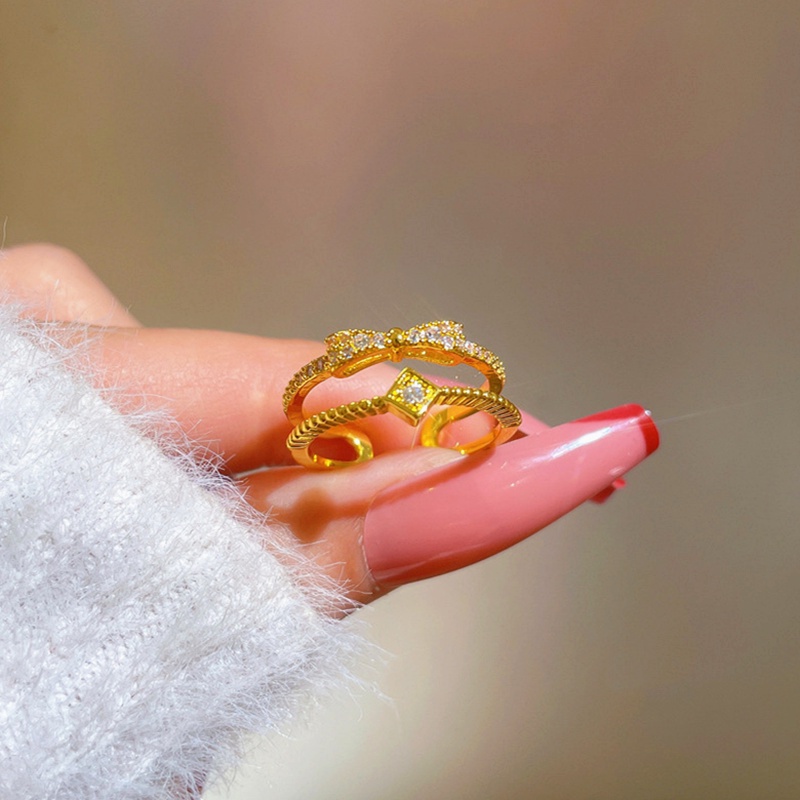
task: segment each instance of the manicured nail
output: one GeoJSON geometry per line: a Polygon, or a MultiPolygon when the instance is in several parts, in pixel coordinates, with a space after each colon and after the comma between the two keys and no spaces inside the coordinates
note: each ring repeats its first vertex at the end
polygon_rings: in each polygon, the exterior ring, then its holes
{"type": "Polygon", "coordinates": [[[531,535],[590,498],[603,495],[625,473],[657,449],[660,436],[648,412],[636,405],[627,405],[508,442],[486,454],[467,457],[457,463],[391,487],[379,494],[365,517],[364,546],[367,562],[378,585],[387,588],[441,574],[486,558],[531,535]]]}
{"type": "MultiPolygon", "coordinates": [[[[549,429],[549,426],[521,409],[522,423],[518,432],[518,437],[530,435],[549,429]]],[[[595,496],[589,499],[593,502],[599,504],[603,504],[617,491],[625,487],[626,483],[624,478],[619,478],[595,496]]]]}

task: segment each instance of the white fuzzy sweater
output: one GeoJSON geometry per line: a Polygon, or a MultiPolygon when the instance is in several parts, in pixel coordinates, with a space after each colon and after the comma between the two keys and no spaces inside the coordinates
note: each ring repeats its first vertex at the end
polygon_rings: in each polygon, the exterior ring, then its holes
{"type": "Polygon", "coordinates": [[[342,656],[352,643],[342,626],[317,611],[334,600],[296,556],[277,549],[278,532],[243,511],[243,504],[225,482],[178,453],[167,456],[139,418],[119,415],[80,377],[79,357],[52,342],[45,326],[20,321],[10,307],[0,309],[0,799],[5,800],[125,800],[170,797],[175,786],[210,777],[229,764],[243,730],[268,730],[288,720],[313,691],[342,675],[342,656]]]}

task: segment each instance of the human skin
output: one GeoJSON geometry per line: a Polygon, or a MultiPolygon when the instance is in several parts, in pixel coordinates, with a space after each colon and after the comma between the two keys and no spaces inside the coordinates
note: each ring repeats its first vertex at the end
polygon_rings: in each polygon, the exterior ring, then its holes
{"type": "MultiPolygon", "coordinates": [[[[527,436],[496,449],[488,458],[462,456],[448,449],[413,447],[415,429],[387,416],[364,421],[377,455],[372,461],[345,469],[328,471],[307,470],[294,464],[284,444],[290,427],[282,412],[281,395],[294,370],[319,354],[320,344],[306,341],[269,339],[223,332],[144,328],[75,254],[49,245],[29,245],[5,251],[0,260],[0,290],[21,300],[30,316],[60,323],[63,337],[87,339],[97,384],[115,389],[108,397],[124,411],[126,404],[150,404],[170,415],[191,440],[207,451],[240,485],[249,504],[286,526],[306,554],[343,587],[343,607],[331,611],[337,615],[374,599],[404,583],[459,568],[508,547],[615,483],[619,477],[657,447],[657,433],[648,415],[640,407],[624,407],[609,425],[609,416],[552,428],[526,415],[523,428],[527,436]],[[430,504],[434,487],[444,499],[432,510],[430,504]],[[455,537],[447,518],[460,519],[455,537]],[[409,548],[395,548],[396,540],[408,538],[409,548]],[[514,490],[527,480],[533,490],[514,490]],[[387,497],[393,500],[393,512],[386,513],[387,497]],[[534,489],[547,484],[546,494],[534,489]]],[[[387,366],[375,366],[343,384],[332,380],[318,388],[314,402],[323,409],[356,397],[382,394],[393,371],[387,366]]]]}
{"type": "MultiPolygon", "coordinates": [[[[604,495],[619,483],[620,475],[651,453],[658,443],[655,425],[639,407],[623,407],[621,414],[570,423],[553,429],[524,414],[524,436],[482,456],[461,456],[447,449],[413,447],[414,430],[386,416],[367,421],[377,457],[368,462],[342,470],[316,471],[294,465],[284,443],[289,429],[280,404],[283,388],[297,367],[319,354],[318,343],[280,340],[209,331],[145,329],[77,256],[50,245],[29,245],[0,252],[0,296],[20,302],[29,316],[56,324],[54,331],[65,339],[86,342],[98,388],[114,387],[107,396],[124,411],[127,404],[151,404],[170,415],[180,428],[240,484],[246,501],[284,525],[309,557],[342,587],[342,603],[329,613],[339,616],[403,584],[456,569],[500,551],[531,534],[584,500],[604,495]]],[[[353,390],[367,397],[381,392],[393,370],[383,365],[360,374],[343,386],[332,380],[319,389],[319,407],[337,405],[353,390]]],[[[176,798],[198,798],[203,793],[203,775],[190,786],[177,780],[171,792],[176,798]]]]}

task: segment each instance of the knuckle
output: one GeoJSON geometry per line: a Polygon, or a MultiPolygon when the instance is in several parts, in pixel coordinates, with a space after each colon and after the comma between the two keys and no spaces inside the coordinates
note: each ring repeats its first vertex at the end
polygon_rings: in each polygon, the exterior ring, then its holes
{"type": "Polygon", "coordinates": [[[14,260],[23,268],[35,275],[41,283],[52,284],[63,282],[71,283],[93,275],[92,271],[78,255],[69,249],[58,245],[45,243],[35,243],[14,248],[13,253],[14,260]]]}

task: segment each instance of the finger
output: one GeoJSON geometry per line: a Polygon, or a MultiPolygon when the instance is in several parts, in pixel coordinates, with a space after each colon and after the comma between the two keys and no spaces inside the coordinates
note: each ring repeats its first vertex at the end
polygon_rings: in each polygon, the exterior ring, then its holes
{"type": "MultiPolygon", "coordinates": [[[[143,393],[169,411],[190,436],[220,456],[233,473],[268,465],[293,464],[285,443],[291,427],[282,410],[283,390],[297,369],[320,354],[323,344],[297,340],[277,340],[223,332],[141,328],[98,331],[95,343],[97,359],[102,365],[103,381],[108,385],[125,388],[137,403],[143,393]]],[[[367,369],[345,380],[326,380],[309,398],[309,412],[385,393],[397,372],[386,363],[367,369]]],[[[372,441],[376,453],[413,447],[417,440],[417,430],[389,414],[363,421],[363,428],[372,441]]]]}
{"type": "MultiPolygon", "coordinates": [[[[278,340],[224,332],[142,328],[99,331],[95,342],[105,384],[125,388],[137,404],[143,394],[168,411],[194,440],[203,444],[220,456],[231,472],[243,472],[267,465],[286,465],[294,463],[285,443],[291,427],[282,410],[282,395],[286,385],[299,366],[318,356],[324,345],[302,340],[278,340]]],[[[325,381],[309,398],[309,412],[384,393],[396,375],[396,369],[383,363],[346,379],[325,381]]],[[[389,415],[363,421],[377,454],[410,447],[417,443],[417,430],[389,415]]],[[[549,427],[524,411],[521,434],[535,434],[549,427]]]]}
{"type": "Polygon", "coordinates": [[[138,326],[138,322],[122,305],[81,259],[69,251],[52,245],[35,244],[11,248],[0,252],[0,292],[8,294],[22,302],[26,309],[26,314],[40,319],[57,320],[93,325],[127,327],[138,326]]]}
{"type": "Polygon", "coordinates": [[[398,586],[466,566],[502,550],[532,534],[601,491],[656,449],[659,436],[650,416],[637,405],[624,407],[543,431],[506,444],[481,456],[464,457],[436,448],[422,448],[408,452],[388,454],[358,467],[326,473],[307,471],[294,467],[255,474],[243,479],[249,501],[289,527],[304,544],[306,549],[345,589],[351,601],[366,602],[398,586]]]}
{"type": "MultiPolygon", "coordinates": [[[[140,404],[144,395],[148,404],[165,408],[194,440],[203,444],[219,455],[233,473],[264,466],[294,463],[284,443],[291,429],[282,409],[283,390],[296,369],[318,355],[323,345],[314,342],[278,340],[223,332],[141,328],[97,331],[92,344],[103,384],[125,390],[113,394],[111,399],[121,403],[126,395],[135,404],[140,404]]],[[[384,393],[396,373],[387,365],[378,365],[345,380],[330,380],[317,389],[311,406],[324,408],[384,393]]],[[[377,452],[411,447],[415,439],[415,430],[393,417],[386,415],[368,421],[365,426],[377,452]]]]}
{"type": "MultiPolygon", "coordinates": [[[[238,382],[205,381],[199,392],[196,383],[181,380],[181,369],[171,372],[162,383],[164,395],[154,386],[153,373],[134,361],[122,363],[115,355],[124,357],[126,348],[113,348],[107,363],[110,381],[132,378],[129,387],[136,393],[146,391],[173,398],[172,406],[184,428],[208,443],[219,443],[218,453],[224,458],[233,452],[231,469],[244,470],[270,463],[290,463],[289,455],[283,445],[289,426],[261,407],[260,398],[273,411],[275,407],[275,381],[269,382],[264,393],[229,394],[238,382]],[[254,411],[268,426],[255,438],[247,438],[254,411]],[[219,420],[223,420],[211,436],[209,429],[219,420]],[[242,415],[236,418],[237,406],[242,415]]],[[[0,288],[22,302],[30,315],[43,319],[112,327],[139,327],[138,322],[78,256],[66,249],[47,244],[31,244],[0,251],[0,288]]],[[[307,407],[310,414],[348,401],[355,396],[367,397],[383,392],[397,374],[389,366],[379,366],[368,375],[360,375],[348,381],[329,383],[308,398],[307,407]]],[[[298,342],[273,342],[273,354],[284,356],[283,363],[275,360],[279,384],[283,387],[299,365],[318,355],[322,344],[298,342]]],[[[396,419],[367,422],[376,452],[414,445],[416,436],[396,419]]],[[[534,432],[546,426],[524,413],[523,431],[534,432]]],[[[474,437],[482,435],[485,424],[473,418],[472,423],[478,422],[474,437]]],[[[182,367],[194,365],[203,370],[203,356],[182,367]]],[[[259,366],[263,367],[268,353],[259,353],[259,366]]],[[[146,346],[139,352],[146,358],[149,350],[146,346]]],[[[169,362],[169,351],[160,353],[169,362]]],[[[242,347],[242,354],[254,349],[242,347]]],[[[117,338],[111,331],[109,341],[117,338]]]]}
{"type": "Polygon", "coordinates": [[[305,554],[313,559],[343,589],[346,596],[355,603],[367,603],[381,592],[373,580],[361,546],[364,518],[373,499],[388,487],[464,458],[454,451],[437,448],[417,448],[384,454],[366,463],[344,469],[326,471],[310,470],[297,466],[276,468],[249,474],[238,481],[245,490],[247,501],[257,509],[268,513],[271,520],[284,524],[301,543],[305,554]]]}
{"type": "Polygon", "coordinates": [[[375,584],[384,589],[454,570],[495,554],[534,533],[602,491],[657,448],[660,436],[648,412],[640,407],[629,405],[571,422],[507,444],[476,458],[467,458],[457,464],[394,486],[380,495],[372,505],[364,523],[363,548],[375,584]]]}

